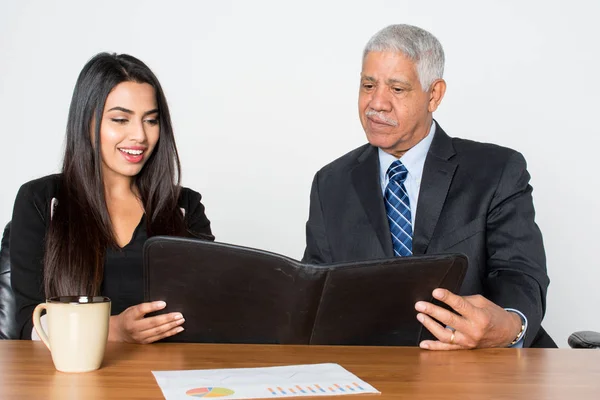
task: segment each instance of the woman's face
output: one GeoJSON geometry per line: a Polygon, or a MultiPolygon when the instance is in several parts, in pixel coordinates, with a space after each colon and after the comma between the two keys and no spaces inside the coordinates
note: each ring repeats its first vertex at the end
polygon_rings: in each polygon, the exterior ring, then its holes
{"type": "Polygon", "coordinates": [[[108,96],[105,105],[100,128],[100,149],[104,179],[127,177],[131,178],[138,175],[151,155],[159,139],[160,132],[157,101],[154,88],[146,83],[122,82],[113,89],[108,96]]]}

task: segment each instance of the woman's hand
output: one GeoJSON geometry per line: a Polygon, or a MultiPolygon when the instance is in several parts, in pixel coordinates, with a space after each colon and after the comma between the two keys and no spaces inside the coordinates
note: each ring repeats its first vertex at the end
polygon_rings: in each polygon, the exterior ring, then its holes
{"type": "Polygon", "coordinates": [[[148,344],[164,338],[172,336],[184,330],[180,325],[185,321],[181,313],[177,312],[144,318],[146,314],[164,309],[166,304],[163,300],[154,302],[142,303],[128,308],[118,315],[110,317],[109,334],[108,340],[122,342],[148,344]]]}

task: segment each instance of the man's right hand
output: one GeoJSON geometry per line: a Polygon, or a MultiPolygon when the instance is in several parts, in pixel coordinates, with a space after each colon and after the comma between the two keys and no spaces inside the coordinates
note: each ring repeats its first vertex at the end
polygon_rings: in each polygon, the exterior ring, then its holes
{"type": "Polygon", "coordinates": [[[167,304],[162,301],[143,303],[128,308],[118,315],[110,317],[109,332],[108,340],[120,342],[148,344],[164,338],[172,336],[184,330],[180,325],[185,321],[181,313],[177,312],[144,318],[146,314],[164,309],[167,304]]]}

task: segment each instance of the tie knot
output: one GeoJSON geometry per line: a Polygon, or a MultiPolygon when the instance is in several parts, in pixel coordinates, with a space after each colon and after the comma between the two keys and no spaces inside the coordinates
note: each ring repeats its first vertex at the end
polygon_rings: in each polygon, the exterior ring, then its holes
{"type": "Polygon", "coordinates": [[[395,160],[390,166],[387,171],[387,176],[390,181],[397,181],[403,183],[407,176],[408,172],[406,168],[400,160],[395,160]]]}

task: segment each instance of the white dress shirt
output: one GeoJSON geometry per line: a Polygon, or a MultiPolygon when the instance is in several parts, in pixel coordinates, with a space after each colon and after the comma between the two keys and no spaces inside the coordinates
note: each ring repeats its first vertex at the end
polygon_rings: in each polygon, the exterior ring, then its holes
{"type": "MultiPolygon", "coordinates": [[[[425,160],[435,133],[435,122],[432,122],[428,135],[417,144],[406,152],[400,159],[406,168],[408,173],[404,184],[409,198],[412,223],[413,228],[417,211],[418,198],[425,160]]],[[[382,191],[385,195],[385,190],[389,181],[387,171],[392,163],[397,160],[397,158],[379,148],[378,150],[380,170],[380,182],[382,191]]]]}

